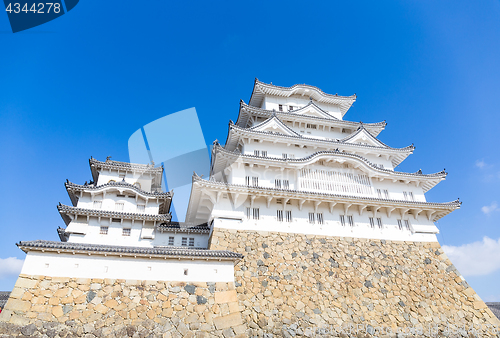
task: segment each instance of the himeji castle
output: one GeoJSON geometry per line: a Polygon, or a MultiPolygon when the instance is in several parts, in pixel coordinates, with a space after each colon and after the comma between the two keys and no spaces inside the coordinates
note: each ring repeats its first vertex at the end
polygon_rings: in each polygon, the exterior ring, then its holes
{"type": "Polygon", "coordinates": [[[427,202],[425,193],[446,178],[446,171],[424,175],[420,170],[413,173],[399,172],[394,169],[415,150],[413,145],[402,148],[392,148],[376,138],[386,126],[386,122],[364,123],[344,120],[344,116],[355,101],[357,96],[343,96],[327,94],[315,87],[299,84],[288,88],[256,81],[249,103],[241,102],[236,124],[230,121],[227,139],[224,146],[214,141],[210,178],[205,180],[195,176],[187,218],[191,223],[213,221],[215,227],[234,229],[263,230],[321,235],[411,241],[437,241],[436,235],[439,231],[434,222],[461,206],[458,200],[445,203],[427,202]]]}
{"type": "Polygon", "coordinates": [[[174,192],[161,191],[164,167],[90,158],[92,180],[83,184],[65,182],[70,201],[57,207],[65,225],[57,229],[60,241],[22,241],[17,244],[27,255],[20,275],[0,316],[0,332],[11,336],[84,337],[236,337],[346,337],[455,336],[458,331],[483,336],[498,336],[500,322],[449,260],[437,240],[435,222],[461,206],[458,200],[444,203],[428,202],[424,194],[446,178],[446,173],[401,172],[395,168],[415,150],[413,144],[403,148],[393,148],[376,139],[386,126],[385,122],[365,123],[348,121],[343,118],[357,97],[333,95],[309,85],[281,87],[255,80],[250,100],[241,103],[236,123],[230,121],[226,142],[213,142],[209,177],[203,178],[194,173],[185,223],[172,221],[170,210],[174,192]]]}

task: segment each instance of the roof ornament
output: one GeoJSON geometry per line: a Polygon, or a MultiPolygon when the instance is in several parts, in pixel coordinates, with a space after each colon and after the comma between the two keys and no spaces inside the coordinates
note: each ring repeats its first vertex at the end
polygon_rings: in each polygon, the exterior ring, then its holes
{"type": "Polygon", "coordinates": [[[84,186],[87,186],[88,184],[87,180],[86,182],[85,180],[84,186]]]}
{"type": "Polygon", "coordinates": [[[154,168],[155,163],[152,159],[151,162],[151,164],[154,168]]]}
{"type": "Polygon", "coordinates": [[[422,171],[423,170],[419,169],[416,174],[422,175],[422,171]]]}
{"type": "Polygon", "coordinates": [[[337,148],[336,147],[335,152],[339,152],[339,148],[337,148]]]}
{"type": "Polygon", "coordinates": [[[112,156],[107,156],[106,159],[106,161],[110,161],[110,160],[112,156]]]}

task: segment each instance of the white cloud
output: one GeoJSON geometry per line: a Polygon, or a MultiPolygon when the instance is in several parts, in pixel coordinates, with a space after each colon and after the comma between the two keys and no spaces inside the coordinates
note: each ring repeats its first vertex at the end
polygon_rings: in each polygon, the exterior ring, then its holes
{"type": "Polygon", "coordinates": [[[476,167],[480,167],[478,168],[482,169],[486,166],[486,162],[485,164],[484,160],[476,160],[476,164],[475,162],[476,167]]]}
{"type": "Polygon", "coordinates": [[[491,205],[487,206],[483,206],[481,209],[483,213],[487,215],[494,211],[495,211],[499,210],[498,206],[496,202],[492,202],[491,205]]]}
{"type": "Polygon", "coordinates": [[[14,276],[18,275],[21,271],[24,261],[15,257],[10,257],[8,258],[0,258],[0,279],[10,276],[14,276]]]}
{"type": "Polygon", "coordinates": [[[484,237],[483,240],[458,246],[451,246],[443,245],[442,248],[451,261],[464,276],[474,276],[487,275],[500,269],[500,237],[497,241],[488,237],[484,237]]]}

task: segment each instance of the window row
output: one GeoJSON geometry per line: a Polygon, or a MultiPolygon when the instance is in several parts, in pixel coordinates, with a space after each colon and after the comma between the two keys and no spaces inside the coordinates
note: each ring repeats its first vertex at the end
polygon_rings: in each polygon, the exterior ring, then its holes
{"type": "MultiPolygon", "coordinates": [[[[115,202],[115,211],[123,211],[124,209],[124,202],[115,202]]],[[[136,212],[139,213],[144,213],[145,211],[145,204],[137,204],[136,207],[136,212]]],[[[93,208],[96,209],[101,209],[102,207],[102,201],[93,201],[93,208]]]]}
{"type": "MultiPolygon", "coordinates": [[[[286,221],[287,222],[292,222],[292,211],[288,210],[277,210],[277,220],[280,222],[286,221]]],[[[309,212],[308,217],[309,223],[314,224],[324,224],[324,218],[323,213],[319,213],[309,212]]],[[[247,207],[246,209],[247,219],[259,220],[260,216],[260,212],[259,208],[253,208],[247,207]]],[[[372,229],[378,228],[382,230],[383,226],[382,218],[378,217],[369,217],[369,224],[372,229]]],[[[355,226],[354,220],[352,215],[340,215],[340,224],[343,226],[349,225],[351,227],[355,226]]],[[[410,224],[409,220],[397,219],[398,228],[401,230],[403,229],[410,230],[410,224]]]]}
{"type": "MultiPolygon", "coordinates": [[[[287,105],[285,105],[279,104],[279,111],[285,111],[283,110],[287,108],[287,105]]],[[[288,107],[288,111],[294,110],[294,106],[290,105],[288,107]]]]}
{"type": "MultiPolygon", "coordinates": [[[[101,226],[100,229],[100,234],[103,235],[108,235],[109,227],[107,226],[101,226]]],[[[131,234],[131,228],[123,228],[122,231],[122,236],[130,236],[131,234]]]]}

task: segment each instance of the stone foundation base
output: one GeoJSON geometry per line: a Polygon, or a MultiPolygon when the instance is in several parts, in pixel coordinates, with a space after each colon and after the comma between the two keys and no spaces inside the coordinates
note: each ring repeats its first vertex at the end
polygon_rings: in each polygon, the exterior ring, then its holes
{"type": "Polygon", "coordinates": [[[96,279],[82,279],[21,275],[18,280],[3,311],[0,315],[0,338],[2,334],[19,335],[30,335],[48,337],[84,336],[88,338],[95,337],[207,337],[237,336],[246,337],[246,328],[243,324],[237,299],[234,283],[197,283],[96,279]]]}
{"type": "Polygon", "coordinates": [[[437,242],[402,242],[344,238],[270,232],[244,231],[215,228],[210,241],[210,250],[226,249],[246,255],[235,267],[235,282],[244,322],[250,328],[278,335],[325,332],[327,336],[335,336],[344,327],[356,327],[358,332],[367,333],[379,328],[375,336],[381,336],[380,331],[392,332],[422,329],[423,333],[436,337],[438,332],[445,333],[448,326],[473,329],[487,336],[496,335],[500,330],[500,322],[458,272],[444,253],[437,242]]]}

